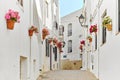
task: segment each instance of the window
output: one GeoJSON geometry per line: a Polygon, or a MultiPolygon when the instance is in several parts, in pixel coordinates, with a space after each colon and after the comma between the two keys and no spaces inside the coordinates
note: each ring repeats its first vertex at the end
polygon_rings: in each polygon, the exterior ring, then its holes
{"type": "Polygon", "coordinates": [[[18,0],[18,1],[23,8],[23,0],[18,0]]]}
{"type": "Polygon", "coordinates": [[[54,60],[57,61],[57,47],[54,47],[53,50],[54,56],[54,60]]]}
{"type": "Polygon", "coordinates": [[[46,16],[48,19],[49,13],[48,15],[49,11],[49,6],[48,8],[49,5],[47,1],[46,3],[46,16]]]}
{"type": "Polygon", "coordinates": [[[118,0],[118,32],[120,32],[120,0],[118,0]]]}
{"type": "Polygon", "coordinates": [[[53,25],[56,30],[58,30],[58,25],[57,21],[55,21],[54,20],[53,25]]]}
{"type": "MultiPolygon", "coordinates": [[[[106,27],[102,27],[102,43],[103,45],[106,41],[107,32],[106,31],[106,27]]],[[[102,20],[107,14],[107,10],[105,10],[102,16],[102,20]]]]}
{"type": "Polygon", "coordinates": [[[67,58],[67,55],[64,55],[63,58],[67,58]]]}
{"type": "Polygon", "coordinates": [[[72,23],[71,23],[69,24],[68,25],[68,36],[72,36],[72,23]]]}
{"type": "Polygon", "coordinates": [[[106,27],[102,27],[102,43],[103,45],[106,41],[106,27]]]}
{"type": "Polygon", "coordinates": [[[95,36],[95,50],[97,50],[97,33],[95,36]]]}
{"type": "Polygon", "coordinates": [[[55,27],[57,31],[58,29],[58,24],[59,23],[55,22],[55,27]]]}
{"type": "Polygon", "coordinates": [[[49,52],[50,54],[49,47],[50,46],[48,40],[48,39],[46,39],[46,56],[49,57],[49,52]]]}
{"type": "Polygon", "coordinates": [[[62,36],[63,36],[64,28],[64,26],[60,26],[59,29],[59,35],[62,36]]]}
{"type": "Polygon", "coordinates": [[[72,40],[69,40],[68,43],[68,53],[71,53],[72,51],[72,40]]]}

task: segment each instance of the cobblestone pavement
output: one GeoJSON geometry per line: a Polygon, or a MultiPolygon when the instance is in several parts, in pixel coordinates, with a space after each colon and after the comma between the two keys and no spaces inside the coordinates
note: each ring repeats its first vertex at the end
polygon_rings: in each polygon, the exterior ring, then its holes
{"type": "Polygon", "coordinates": [[[41,77],[43,78],[38,80],[97,80],[94,75],[89,72],[85,71],[77,70],[62,70],[58,71],[51,71],[46,73],[41,77]]]}

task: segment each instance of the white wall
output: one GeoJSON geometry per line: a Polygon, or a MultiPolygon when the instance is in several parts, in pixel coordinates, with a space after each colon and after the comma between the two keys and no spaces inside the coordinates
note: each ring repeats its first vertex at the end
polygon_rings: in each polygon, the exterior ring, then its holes
{"type": "MultiPolygon", "coordinates": [[[[27,66],[27,79],[31,79],[34,80],[38,77],[39,73],[39,66],[40,66],[38,62],[39,62],[39,57],[38,55],[40,54],[38,44],[38,40],[36,36],[37,35],[33,35],[31,39],[31,44],[30,41],[30,37],[28,35],[28,28],[31,27],[32,23],[31,22],[32,20],[30,18],[30,5],[31,5],[29,0],[25,0],[24,3],[24,7],[22,8],[18,2],[17,0],[10,1],[8,0],[3,0],[5,1],[0,1],[0,6],[1,4],[0,11],[1,9],[0,20],[0,24],[1,28],[0,33],[1,38],[0,43],[0,61],[1,66],[0,71],[0,80],[20,80],[20,56],[26,57],[27,64],[26,68],[27,66]],[[21,18],[20,19],[20,23],[15,23],[15,25],[14,30],[8,30],[6,26],[6,22],[4,17],[6,12],[9,10],[10,9],[11,9],[15,10],[19,12],[21,18]],[[35,75],[34,77],[33,70],[33,62],[34,58],[36,61],[36,67],[35,75]],[[30,44],[32,45],[31,50],[31,62],[30,59],[30,44]]],[[[39,27],[38,25],[37,27],[39,27]]]]}
{"type": "Polygon", "coordinates": [[[66,44],[64,48],[64,52],[63,50],[64,54],[61,55],[67,55],[67,59],[74,60],[80,60],[80,49],[79,48],[80,44],[80,40],[82,40],[84,36],[83,33],[84,33],[84,29],[83,31],[82,29],[79,22],[78,17],[80,16],[81,12],[81,10],[79,10],[77,11],[72,13],[65,16],[61,18],[61,25],[65,26],[64,27],[64,40],[66,44]],[[71,23],[72,23],[72,36],[69,36],[68,38],[68,24],[71,23]],[[72,52],[70,53],[68,53],[68,40],[72,40],[72,52]],[[82,37],[79,38],[80,35],[82,35],[82,37]]]}
{"type": "MultiPolygon", "coordinates": [[[[43,10],[43,19],[44,17],[43,24],[44,26],[41,28],[46,27],[48,28],[50,33],[49,37],[54,37],[52,38],[57,37],[55,38],[59,39],[58,36],[58,30],[55,29],[55,26],[53,24],[54,20],[55,22],[54,15],[56,16],[56,20],[58,23],[58,28],[59,30],[59,4],[57,3],[58,6],[55,6],[55,1],[53,0],[46,0],[46,1],[43,1],[44,5],[43,10]],[[48,2],[49,6],[49,8],[48,9],[50,10],[48,10],[49,14],[48,18],[45,13],[46,13],[45,8],[46,10],[45,3],[47,1],[48,2]],[[57,14],[54,14],[54,10],[56,13],[57,14]]],[[[50,71],[50,57],[47,57],[46,54],[46,48],[45,44],[46,46],[45,41],[44,39],[43,43],[42,48],[43,46],[43,66],[42,67],[44,72],[49,71],[50,71]]],[[[59,53],[57,53],[57,61],[54,60],[54,56],[53,49],[52,47],[52,53],[51,52],[52,56],[52,70],[58,70],[59,68],[59,53]]],[[[53,48],[55,46],[52,45],[53,48]]]]}
{"type": "MultiPolygon", "coordinates": [[[[118,19],[118,5],[117,7],[118,1],[113,0],[109,1],[111,0],[99,0],[103,2],[102,3],[100,7],[100,8],[97,9],[97,13],[92,23],[90,24],[96,24],[97,22],[98,26],[98,34],[97,32],[98,38],[98,49],[96,51],[92,50],[90,57],[91,58],[92,58],[91,55],[95,58],[93,58],[93,63],[90,61],[89,61],[90,63],[89,64],[92,64],[94,65],[94,69],[92,71],[91,66],[91,65],[90,66],[90,71],[94,73],[99,80],[118,80],[120,79],[118,74],[120,74],[120,68],[119,70],[120,64],[117,62],[120,60],[119,55],[120,57],[119,50],[119,46],[120,48],[119,42],[120,38],[120,34],[117,34],[118,22],[117,17],[118,19]],[[107,36],[106,43],[104,44],[102,44],[102,21],[101,16],[102,16],[104,11],[105,11],[106,8],[107,10],[107,15],[111,17],[112,19],[112,29],[113,27],[112,31],[107,31],[107,36]]],[[[96,0],[95,1],[91,0],[91,12],[88,12],[88,14],[93,14],[94,11],[97,7],[98,1],[96,0]]],[[[92,46],[93,48],[95,44],[94,43],[94,34],[92,34],[93,38],[92,46]]],[[[86,6],[88,7],[87,4],[86,6]]]]}

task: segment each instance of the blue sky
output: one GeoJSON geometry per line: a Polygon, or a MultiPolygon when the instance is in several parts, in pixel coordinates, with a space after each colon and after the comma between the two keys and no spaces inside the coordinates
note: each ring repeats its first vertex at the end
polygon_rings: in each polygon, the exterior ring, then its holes
{"type": "Polygon", "coordinates": [[[79,9],[82,8],[83,4],[83,0],[60,0],[60,16],[62,17],[66,15],[79,9]]]}

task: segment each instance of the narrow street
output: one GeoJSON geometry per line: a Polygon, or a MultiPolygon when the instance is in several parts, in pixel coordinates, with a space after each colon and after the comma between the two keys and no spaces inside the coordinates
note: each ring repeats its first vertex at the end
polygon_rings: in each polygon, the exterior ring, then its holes
{"type": "Polygon", "coordinates": [[[51,71],[44,74],[43,73],[42,79],[41,78],[37,80],[39,80],[97,80],[94,75],[89,72],[85,71],[77,70],[59,70],[57,71],[51,71]]]}

